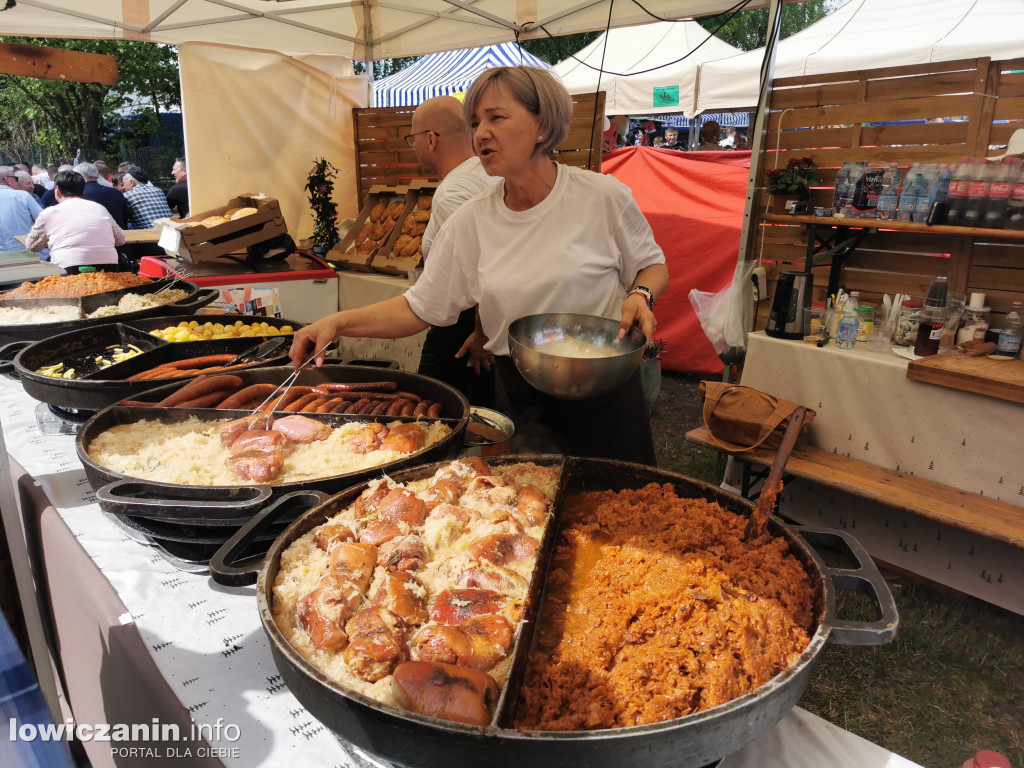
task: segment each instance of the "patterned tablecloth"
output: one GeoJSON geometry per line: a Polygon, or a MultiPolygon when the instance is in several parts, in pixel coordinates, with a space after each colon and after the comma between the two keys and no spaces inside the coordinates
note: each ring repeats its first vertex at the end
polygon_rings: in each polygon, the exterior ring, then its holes
{"type": "MultiPolygon", "coordinates": [[[[741,383],[815,409],[817,415],[802,439],[817,447],[873,464],[1019,505],[1024,516],[1024,480],[1019,449],[1024,418],[1024,406],[1013,402],[906,379],[908,360],[893,353],[869,353],[861,343],[853,351],[813,345],[751,333],[741,383]]],[[[800,522],[844,529],[855,535],[874,557],[1019,613],[1024,613],[1024,559],[1017,548],[803,480],[787,484],[780,499],[780,511],[800,522]]],[[[730,473],[729,483],[739,486],[736,474],[730,473]]]]}
{"type": "MultiPolygon", "coordinates": [[[[67,691],[78,724],[149,723],[157,711],[179,710],[185,724],[190,719],[205,728],[206,743],[132,742],[130,747],[150,749],[133,760],[111,755],[111,748],[129,745],[91,742],[85,744],[93,766],[164,765],[317,768],[380,765],[330,734],[288,691],[278,674],[257,614],[254,587],[228,588],[215,584],[207,574],[177,571],[159,553],[124,534],[100,510],[75,451],[73,435],[42,435],[35,416],[38,403],[27,396],[17,382],[0,378],[0,412],[8,453],[44,491],[53,508],[41,527],[50,580],[58,580],[52,599],[67,675],[78,681],[67,691]],[[113,723],[108,719],[114,711],[131,714],[113,723]],[[181,763],[166,760],[183,757],[188,748],[192,759],[181,763]],[[148,680],[147,686],[129,687],[133,680],[148,680]],[[107,693],[118,690],[116,703],[107,693]]],[[[885,766],[913,768],[913,764],[797,708],[772,729],[722,762],[723,768],[773,768],[885,766]]]]}

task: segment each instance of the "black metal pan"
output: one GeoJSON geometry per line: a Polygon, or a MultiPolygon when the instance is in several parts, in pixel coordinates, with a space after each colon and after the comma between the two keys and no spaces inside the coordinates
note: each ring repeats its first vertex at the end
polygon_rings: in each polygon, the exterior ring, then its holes
{"type": "MultiPolygon", "coordinates": [[[[296,329],[302,325],[283,318],[254,318],[250,316],[199,316],[184,317],[165,316],[127,323],[118,323],[69,332],[29,344],[14,358],[13,367],[28,394],[37,399],[59,407],[98,411],[120,400],[134,398],[143,393],[168,384],[168,380],[127,380],[129,376],[167,362],[214,354],[239,354],[265,341],[267,337],[250,337],[201,341],[167,342],[147,332],[187,321],[207,322],[238,318],[250,322],[257,319],[278,328],[289,325],[296,329]],[[131,343],[145,352],[103,369],[94,362],[94,358],[108,352],[111,346],[126,347],[131,343]],[[75,368],[80,375],[72,379],[57,378],[36,372],[41,368],[59,363],[75,368]]],[[[287,363],[287,348],[283,347],[270,358],[252,362],[250,368],[287,363]]],[[[174,380],[177,387],[195,377],[181,377],[174,380]]]]}
{"type": "MultiPolygon", "coordinates": [[[[110,316],[50,323],[22,325],[0,325],[0,344],[15,341],[35,341],[74,330],[90,329],[99,326],[120,322],[130,322],[137,319],[165,315],[190,315],[215,300],[219,294],[219,288],[200,288],[194,284],[186,281],[177,281],[172,288],[186,291],[186,296],[178,301],[156,307],[110,316]]],[[[149,294],[158,291],[171,283],[171,279],[157,280],[148,285],[122,290],[127,293],[149,294]]],[[[48,302],[58,302],[79,301],[75,299],[38,300],[34,299],[12,299],[7,302],[43,301],[48,302]]],[[[106,296],[122,292],[118,291],[94,296],[106,296]]],[[[91,297],[83,297],[91,302],[97,301],[91,297]]]]}
{"type": "MultiPolygon", "coordinates": [[[[99,466],[88,456],[88,447],[97,435],[116,425],[151,419],[172,423],[185,420],[194,415],[213,421],[242,417],[247,411],[204,409],[132,407],[115,405],[98,412],[81,428],[76,439],[76,449],[90,483],[97,492],[106,512],[170,522],[177,518],[176,510],[188,505],[182,493],[197,494],[205,504],[194,506],[186,516],[192,525],[205,518],[208,525],[238,526],[255,512],[250,486],[212,486],[200,488],[178,484],[152,482],[126,476],[99,466]],[[129,490],[123,491],[122,481],[130,484],[129,490]]],[[[443,404],[444,415],[438,420],[451,426],[451,434],[425,450],[380,466],[305,482],[281,483],[268,486],[273,498],[295,491],[317,490],[332,493],[385,471],[389,472],[454,456],[461,449],[469,411],[468,402],[459,391],[442,382],[421,375],[398,371],[378,371],[359,366],[324,366],[319,369],[303,370],[296,383],[307,385],[329,382],[395,381],[400,389],[443,404]]],[[[245,385],[256,383],[280,384],[292,371],[288,366],[245,370],[238,374],[245,385]]],[[[347,415],[343,414],[304,414],[333,426],[353,421],[416,421],[413,417],[347,415]]],[[[147,397],[159,399],[180,387],[174,384],[146,393],[147,397]]]]}
{"type": "MultiPolygon", "coordinates": [[[[273,619],[273,587],[283,551],[295,540],[341,510],[365,489],[365,484],[340,493],[296,519],[272,545],[263,562],[231,570],[230,543],[210,561],[216,579],[242,579],[245,569],[258,570],[257,603],[278,671],[296,698],[329,729],[358,747],[402,767],[443,768],[452,765],[485,765],[497,768],[560,768],[568,765],[601,768],[641,765],[651,768],[700,768],[730,753],[774,725],[799,700],[826,642],[877,646],[894,638],[899,618],[888,587],[863,548],[849,535],[836,531],[788,526],[772,516],[767,531],[785,541],[819,589],[816,612],[821,618],[808,646],[792,666],[755,690],[726,704],[686,717],[655,724],[598,731],[521,731],[511,728],[517,681],[515,667],[524,663],[517,655],[509,685],[489,726],[479,727],[437,720],[383,704],[341,686],[311,665],[286,641],[273,619]],[[835,616],[836,589],[857,590],[870,596],[880,617],[876,622],[843,621],[835,616]],[[858,564],[853,569],[826,566],[813,546],[838,548],[858,564]]],[[[717,488],[671,472],[611,460],[565,457],[561,482],[563,495],[585,490],[639,488],[651,482],[672,484],[680,496],[707,498],[732,511],[750,516],[752,504],[717,488]]],[[[440,465],[430,465],[388,475],[398,483],[428,478],[440,465]]],[[[488,462],[535,460],[535,456],[488,457],[488,462]]],[[[236,535],[235,546],[244,543],[245,528],[236,535]]],[[[267,525],[269,520],[256,518],[249,526],[267,525]]],[[[529,643],[524,641],[514,653],[523,654],[529,643]]]]}

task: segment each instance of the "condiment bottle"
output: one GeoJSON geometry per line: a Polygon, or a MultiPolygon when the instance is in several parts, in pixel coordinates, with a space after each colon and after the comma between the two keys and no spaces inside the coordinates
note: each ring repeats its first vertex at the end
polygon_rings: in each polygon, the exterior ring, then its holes
{"type": "Polygon", "coordinates": [[[975,292],[971,294],[969,303],[964,312],[964,325],[957,331],[956,343],[960,344],[975,340],[984,342],[985,334],[989,327],[988,318],[990,308],[984,305],[985,297],[984,293],[975,292]]]}

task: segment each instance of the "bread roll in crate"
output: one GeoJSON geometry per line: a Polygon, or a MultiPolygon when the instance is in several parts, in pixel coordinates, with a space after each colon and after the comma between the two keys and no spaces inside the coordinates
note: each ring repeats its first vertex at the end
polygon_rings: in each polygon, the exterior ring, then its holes
{"type": "Polygon", "coordinates": [[[422,236],[430,219],[434,192],[438,186],[438,182],[419,180],[411,182],[406,193],[405,206],[401,217],[396,226],[397,234],[386,246],[381,248],[374,257],[371,265],[373,270],[384,273],[406,276],[411,271],[420,267],[423,261],[422,244],[422,236]]]}
{"type": "Polygon", "coordinates": [[[237,252],[244,252],[248,247],[288,233],[277,199],[261,194],[247,193],[231,199],[224,206],[199,213],[184,219],[159,219],[154,223],[157,228],[171,228],[178,232],[176,247],[167,250],[192,263],[210,260],[237,252]]]}
{"type": "Polygon", "coordinates": [[[369,272],[373,271],[371,264],[377,253],[389,247],[397,237],[399,224],[406,208],[408,186],[398,186],[372,185],[353,225],[342,239],[332,248],[327,257],[333,263],[345,269],[369,272]]]}

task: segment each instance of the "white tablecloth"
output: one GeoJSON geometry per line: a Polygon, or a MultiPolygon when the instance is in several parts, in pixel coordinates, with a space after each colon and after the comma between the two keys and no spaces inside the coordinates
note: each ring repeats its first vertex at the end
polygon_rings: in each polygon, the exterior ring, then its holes
{"type": "MultiPolygon", "coordinates": [[[[777,339],[758,332],[749,336],[741,383],[802,404],[818,411],[803,440],[814,446],[877,465],[1018,505],[1024,517],[1024,476],[1020,448],[1024,425],[1024,408],[1021,404],[907,379],[907,360],[891,352],[871,353],[859,342],[855,350],[841,350],[831,345],[821,348],[798,341],[777,339]]],[[[1020,549],[806,481],[788,483],[780,499],[780,511],[804,523],[847,529],[877,558],[1014,611],[1024,614],[1024,562],[1020,549]]]]}
{"type": "MultiPolygon", "coordinates": [[[[103,702],[99,711],[75,712],[78,723],[149,723],[156,714],[153,698],[178,699],[181,709],[197,723],[228,738],[206,737],[212,747],[225,750],[219,762],[239,768],[293,768],[368,765],[343,747],[282,685],[257,614],[253,588],[224,588],[205,575],[176,571],[158,553],[126,536],[103,516],[75,452],[73,436],[44,436],[38,428],[35,413],[38,403],[27,396],[17,382],[0,378],[0,411],[8,452],[43,489],[83,552],[65,535],[64,551],[50,554],[71,561],[78,572],[65,577],[54,600],[58,623],[75,621],[89,628],[80,645],[97,649],[92,657],[77,656],[74,673],[105,693],[118,683],[144,677],[143,668],[154,664],[167,690],[134,692],[133,701],[103,702]],[[102,612],[92,604],[104,603],[107,626],[95,614],[102,612]],[[75,589],[85,590],[90,599],[75,600],[75,589]],[[117,711],[121,720],[104,719],[103,713],[117,711]]],[[[913,764],[799,709],[792,710],[778,725],[726,760],[725,768],[864,768],[912,768],[913,764]]],[[[152,745],[155,754],[140,754],[137,759],[110,756],[110,744],[89,743],[87,747],[93,766],[212,765],[216,760],[168,762],[167,744],[152,745]]],[[[66,645],[76,645],[73,625],[59,632],[66,645]]]]}
{"type": "MultiPolygon", "coordinates": [[[[414,372],[418,369],[421,349],[426,335],[425,331],[414,336],[400,339],[343,338],[339,342],[339,356],[343,359],[368,359],[396,361],[402,370],[414,372]]],[[[344,310],[358,308],[401,295],[411,286],[408,278],[353,271],[339,271],[339,309],[344,310]]]]}

